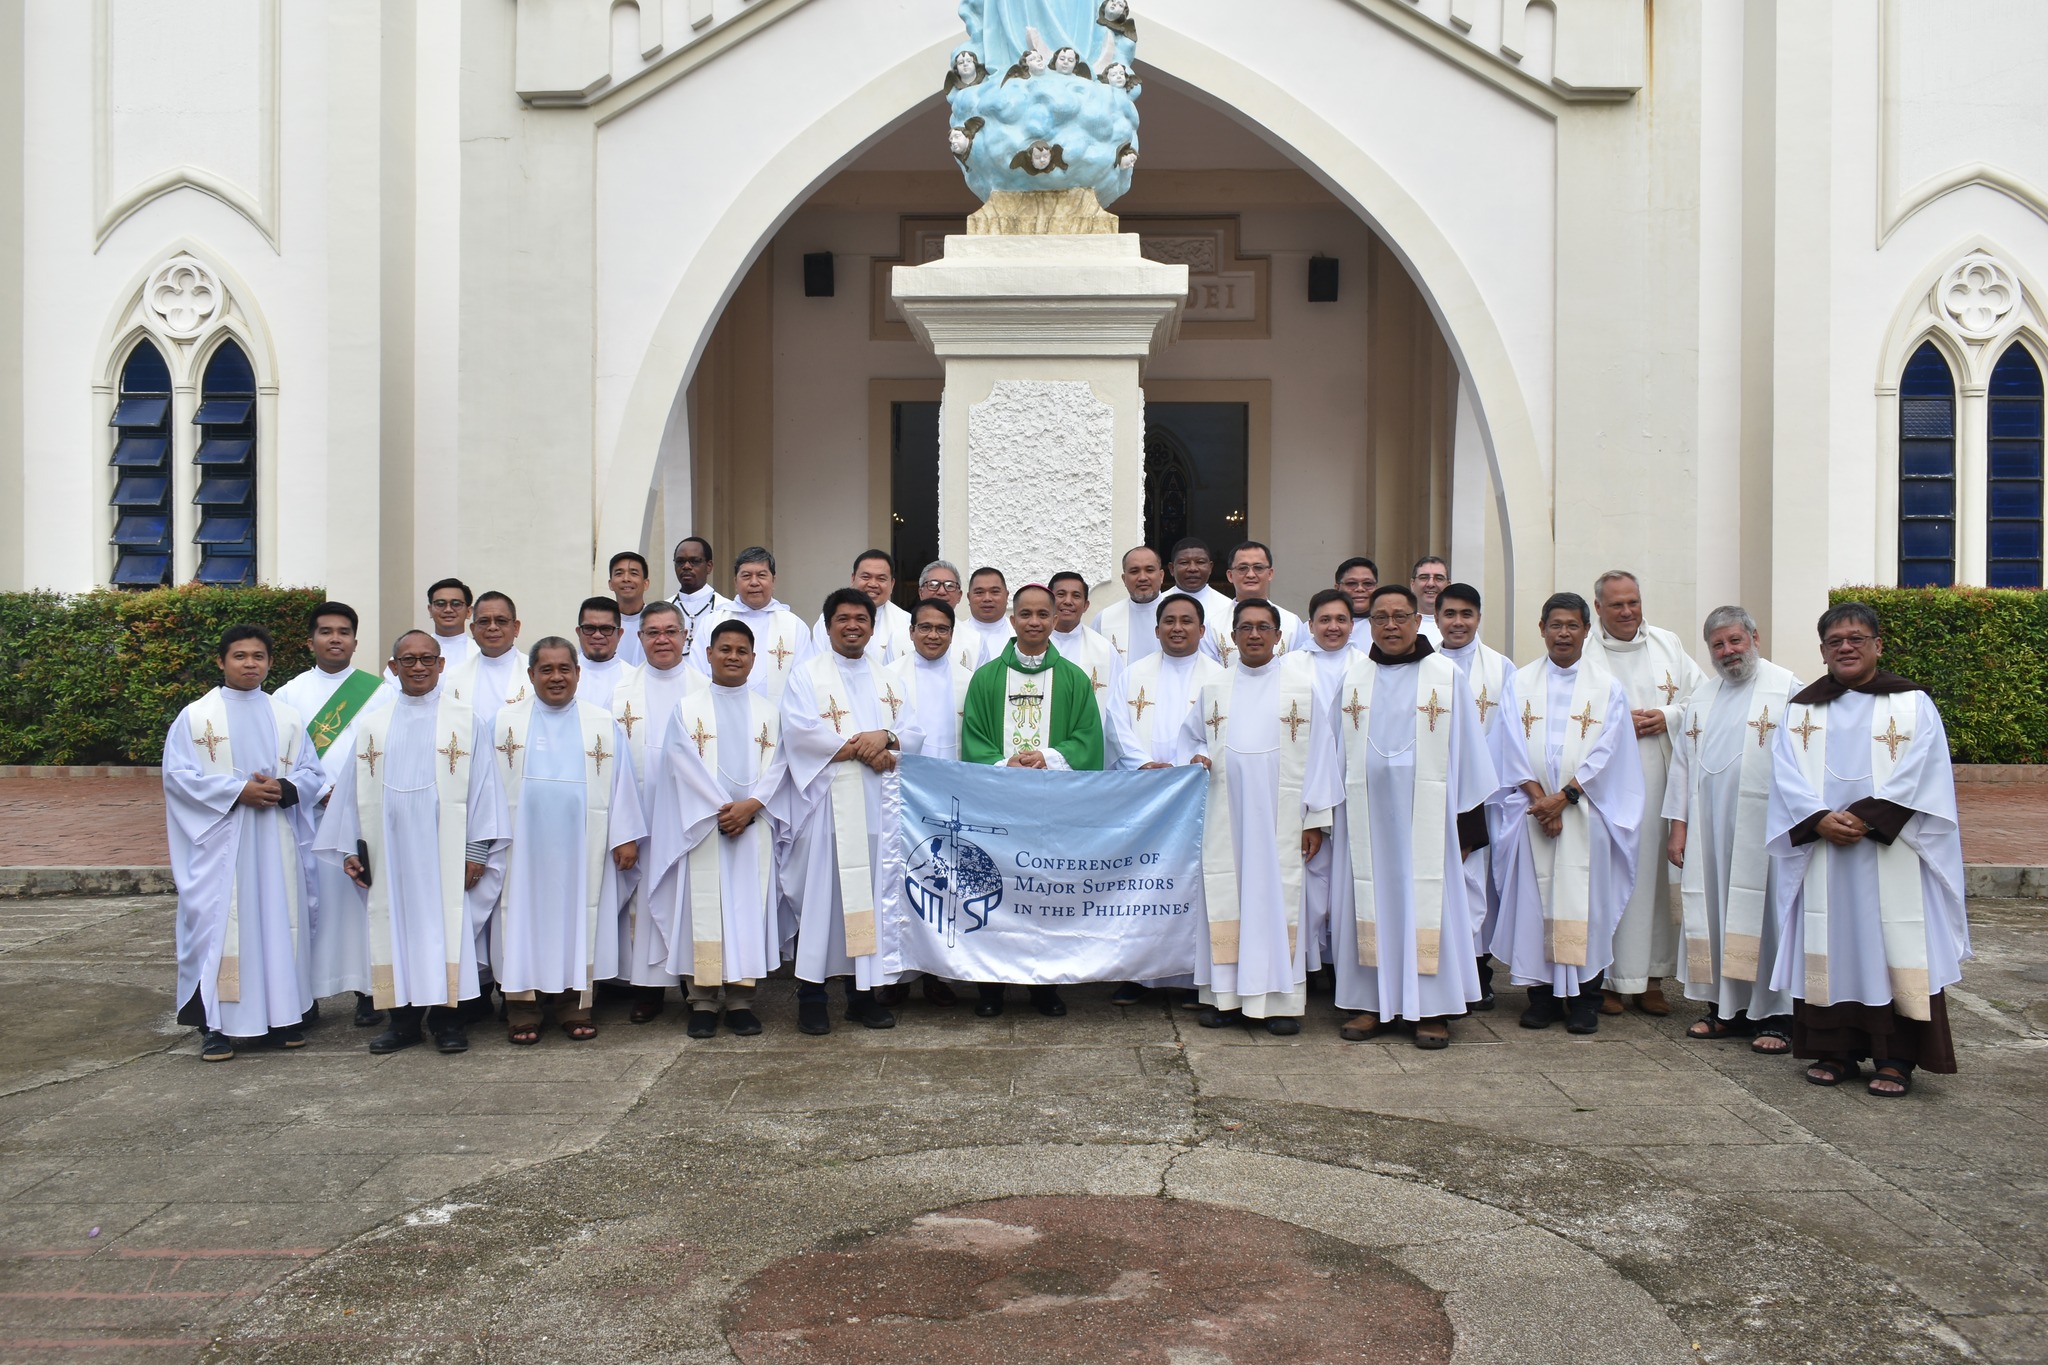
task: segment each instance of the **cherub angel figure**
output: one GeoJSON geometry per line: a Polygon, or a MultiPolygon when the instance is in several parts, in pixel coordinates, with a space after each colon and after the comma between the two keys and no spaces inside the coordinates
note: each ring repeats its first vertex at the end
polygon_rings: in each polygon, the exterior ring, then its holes
{"type": "Polygon", "coordinates": [[[964,124],[949,128],[948,141],[949,149],[956,159],[964,165],[968,159],[974,140],[985,125],[985,120],[978,115],[967,119],[964,124]]]}
{"type": "Polygon", "coordinates": [[[1075,76],[1084,79],[1092,78],[1088,64],[1081,61],[1078,51],[1072,47],[1062,47],[1053,54],[1050,69],[1059,74],[1075,76]]]}
{"type": "Polygon", "coordinates": [[[1026,36],[1028,45],[1015,64],[1005,74],[1003,84],[1013,78],[1028,79],[1049,69],[1055,55],[1035,27],[1026,27],[1026,36]]]}
{"type": "Polygon", "coordinates": [[[944,82],[944,93],[949,95],[958,90],[978,85],[987,79],[989,73],[981,61],[979,55],[970,48],[962,47],[954,54],[944,82]]]}
{"type": "Polygon", "coordinates": [[[1024,170],[1028,174],[1035,176],[1068,169],[1061,146],[1040,139],[1032,142],[1029,146],[1015,154],[1010,164],[1011,168],[1024,170]]]}

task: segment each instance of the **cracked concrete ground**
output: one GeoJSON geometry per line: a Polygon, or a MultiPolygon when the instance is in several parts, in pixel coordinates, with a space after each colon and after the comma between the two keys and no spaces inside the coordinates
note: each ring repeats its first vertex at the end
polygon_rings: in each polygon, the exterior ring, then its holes
{"type": "Polygon", "coordinates": [[[1040,1201],[1099,1196],[1104,1232],[1147,1281],[1090,1281],[1079,1251],[1062,1290],[991,1297],[1001,1275],[953,1266],[964,1286],[891,1311],[893,1360],[963,1359],[1033,1304],[1044,1317],[1032,1359],[1229,1361],[1231,1303],[1150,1301],[1143,1345],[1112,1348],[1094,1304],[1131,1304],[1226,1251],[1118,1211],[1135,1198],[1232,1209],[1298,1229],[1308,1273],[1343,1249],[1390,1284],[1421,1285],[1454,1332],[1454,1361],[2048,1361],[2048,1163],[2038,1139],[2048,1115],[2048,904],[1973,904],[1978,956],[1952,1003],[1962,1074],[1925,1078],[1904,1102],[1804,1085],[1794,1064],[1681,1037],[1689,1015],[1609,1018],[1591,1039],[1515,1029],[1520,994],[1458,1026],[1449,1051],[1339,1042],[1326,997],[1299,1038],[1193,1028],[1193,1016],[1153,1004],[1118,1012],[1099,988],[1070,990],[1071,1017],[1047,1021],[1018,1006],[996,1021],[912,1002],[893,1031],[797,1035],[787,983],[766,990],[764,1038],[688,1041],[679,1010],[636,1028],[613,1006],[597,1041],[515,1049],[481,1026],[467,1056],[417,1050],[373,1060],[336,1001],[304,1050],[199,1064],[192,1033],[170,1026],[168,898],[0,905],[0,1178],[0,1359],[844,1360],[845,1279],[800,1302],[788,1258],[915,1243],[928,1215],[973,1204],[1009,1238],[1040,1201]],[[758,1331],[765,1287],[775,1287],[773,1332],[758,1331]]]}

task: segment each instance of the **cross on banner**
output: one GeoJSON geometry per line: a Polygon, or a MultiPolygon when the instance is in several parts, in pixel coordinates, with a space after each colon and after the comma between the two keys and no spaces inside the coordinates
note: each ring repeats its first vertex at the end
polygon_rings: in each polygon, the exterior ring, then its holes
{"type": "MultiPolygon", "coordinates": [[[[959,834],[964,831],[1001,835],[1009,832],[1007,827],[966,823],[961,820],[958,797],[952,799],[951,819],[928,816],[924,817],[923,823],[941,828],[948,845],[948,866],[957,870],[959,858],[959,834]]],[[[949,947],[957,946],[958,938],[957,922],[960,905],[960,889],[955,879],[957,872],[949,876],[946,918],[946,939],[949,947]]]]}

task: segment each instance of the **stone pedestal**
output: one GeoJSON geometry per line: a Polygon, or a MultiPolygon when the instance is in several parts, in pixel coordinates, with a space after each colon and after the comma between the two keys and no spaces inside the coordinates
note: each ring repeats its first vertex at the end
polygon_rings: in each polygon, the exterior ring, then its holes
{"type": "Polygon", "coordinates": [[[1144,508],[1142,373],[1151,355],[1176,335],[1188,288],[1187,267],[1145,260],[1135,234],[954,235],[942,260],[893,271],[893,294],[914,333],[946,364],[940,427],[939,553],[967,574],[985,563],[1002,568],[1014,586],[1069,568],[1083,574],[1106,603],[1121,592],[1116,557],[1142,540],[1144,508]]]}

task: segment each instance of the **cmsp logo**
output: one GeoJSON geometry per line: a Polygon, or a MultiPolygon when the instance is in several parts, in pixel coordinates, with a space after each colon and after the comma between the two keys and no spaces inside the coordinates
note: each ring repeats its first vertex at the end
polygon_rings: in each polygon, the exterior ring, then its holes
{"type": "Polygon", "coordinates": [[[986,925],[991,914],[1002,902],[1005,883],[994,861],[983,848],[959,837],[962,831],[1006,835],[1007,827],[966,824],[961,820],[957,797],[949,820],[926,816],[925,823],[942,828],[946,832],[919,841],[910,853],[904,889],[918,915],[936,928],[943,928],[948,946],[957,945],[959,916],[964,912],[971,922],[965,931],[970,933],[986,925]]]}

